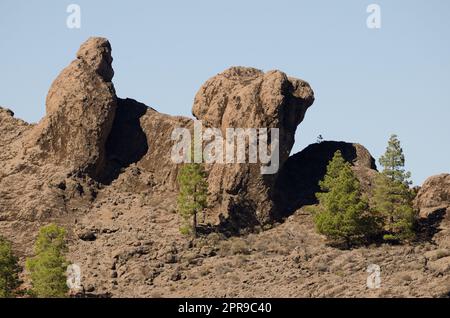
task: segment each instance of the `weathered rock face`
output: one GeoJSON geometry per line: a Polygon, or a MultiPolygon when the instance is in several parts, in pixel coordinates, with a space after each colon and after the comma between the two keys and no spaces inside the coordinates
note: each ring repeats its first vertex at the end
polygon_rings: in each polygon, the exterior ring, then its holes
{"type": "MultiPolygon", "coordinates": [[[[24,163],[20,164],[16,161],[12,170],[22,169],[31,162],[34,168],[26,170],[38,177],[33,187],[38,188],[49,179],[54,185],[75,184],[75,194],[79,181],[70,178],[84,178],[87,184],[93,185],[92,180],[108,185],[116,179],[127,180],[127,190],[138,192],[150,189],[161,191],[176,191],[179,164],[172,162],[171,154],[174,143],[172,132],[177,128],[187,128],[193,130],[193,119],[162,114],[134,100],[117,98],[111,81],[114,74],[112,67],[111,46],[105,38],[89,38],[80,48],[74,61],[60,73],[51,86],[46,101],[46,115],[36,126],[25,126],[26,133],[16,139],[24,153],[12,155],[23,158],[24,163]]],[[[233,67],[208,80],[200,89],[195,98],[193,109],[194,116],[203,122],[204,128],[218,128],[225,138],[227,128],[265,128],[269,131],[268,149],[271,145],[270,128],[277,128],[279,132],[279,167],[288,159],[297,126],[302,121],[307,110],[314,100],[314,94],[309,84],[301,80],[290,78],[280,71],[263,72],[254,68],[233,67]]],[[[217,163],[206,165],[209,172],[210,208],[207,216],[209,222],[216,223],[225,219],[235,221],[238,227],[270,221],[277,211],[273,201],[273,190],[277,173],[261,175],[261,166],[268,166],[259,160],[255,163],[217,163]]],[[[58,214],[65,214],[68,188],[58,186],[49,190],[57,205],[61,204],[58,214]]],[[[46,209],[33,215],[46,216],[46,209]]],[[[249,162],[247,145],[245,162],[249,162]]],[[[12,186],[20,183],[7,181],[12,186]]],[[[5,113],[5,118],[12,117],[5,113]]]]}
{"type": "MultiPolygon", "coordinates": [[[[272,71],[267,73],[251,68],[233,67],[207,81],[200,89],[194,101],[193,113],[203,124],[205,128],[218,128],[225,138],[227,128],[278,128],[280,136],[280,166],[287,159],[293,144],[296,127],[302,120],[308,107],[314,102],[313,92],[308,84],[300,80],[289,78],[282,72],[272,71]]],[[[177,177],[179,166],[171,160],[171,151],[175,142],[172,138],[172,132],[177,128],[187,128],[193,133],[193,119],[162,114],[132,99],[119,99],[116,114],[106,146],[106,167],[101,179],[109,182],[116,177],[120,169],[134,163],[143,183],[153,188],[165,191],[173,191],[177,189],[177,177]]],[[[239,164],[215,163],[207,166],[209,173],[210,209],[206,216],[208,221],[216,223],[223,219],[220,215],[234,219],[240,226],[269,221],[275,211],[272,199],[272,189],[276,174],[261,176],[260,163],[251,164],[245,163],[239,164]]]]}
{"type": "Polygon", "coordinates": [[[450,248],[450,174],[440,174],[427,179],[419,191],[414,201],[415,207],[419,212],[420,221],[431,235],[433,239],[433,241],[442,247],[450,248]]]}
{"type": "Polygon", "coordinates": [[[0,152],[0,158],[1,162],[5,163],[9,159],[13,158],[19,151],[18,147],[14,147],[15,143],[22,138],[25,132],[32,126],[19,119],[14,118],[14,114],[11,110],[6,108],[0,107],[0,149],[3,149],[0,152]]]}
{"type": "Polygon", "coordinates": [[[112,129],[106,145],[106,149],[107,167],[105,171],[107,181],[115,178],[122,168],[134,164],[141,173],[146,174],[143,182],[149,187],[163,191],[174,191],[177,187],[176,179],[179,165],[175,164],[171,159],[171,150],[175,142],[172,138],[172,131],[178,128],[192,128],[193,121],[191,119],[179,116],[172,116],[160,113],[149,107],[132,99],[118,99],[118,107],[112,129]]]}
{"type": "MultiPolygon", "coordinates": [[[[225,232],[212,233],[188,243],[179,230],[180,218],[176,211],[176,179],[179,166],[171,161],[172,131],[177,128],[193,129],[193,119],[162,114],[134,100],[116,98],[111,80],[113,75],[109,43],[103,38],[91,38],[81,46],[76,59],[58,76],[49,92],[46,117],[36,126],[14,118],[12,111],[0,107],[0,234],[12,241],[21,263],[33,253],[33,244],[40,227],[53,221],[68,230],[68,261],[80,265],[84,290],[94,297],[350,297],[448,297],[450,289],[450,263],[449,176],[445,175],[433,177],[423,185],[416,202],[428,221],[437,213],[427,214],[427,209],[437,210],[440,218],[438,232],[432,239],[440,246],[426,242],[410,246],[356,247],[349,251],[337,250],[325,245],[324,238],[315,232],[311,215],[299,211],[271,230],[223,240],[225,232]],[[368,291],[360,288],[367,276],[362,270],[368,259],[376,259],[381,268],[391,268],[392,272],[383,289],[368,291]],[[231,276],[227,274],[242,250],[250,254],[251,262],[240,262],[231,276]],[[336,275],[336,271],[344,271],[344,281],[336,275]],[[231,290],[222,290],[225,285],[236,286],[231,290]],[[273,288],[273,281],[277,281],[280,288],[273,288]],[[345,266],[350,258],[353,266],[345,266]],[[320,270],[320,278],[313,274],[320,270]],[[268,280],[259,277],[274,277],[268,280]]],[[[288,159],[295,130],[314,98],[308,83],[290,78],[278,71],[264,73],[255,69],[233,68],[207,81],[196,96],[193,113],[208,127],[227,128],[280,128],[280,164],[284,164],[279,174],[261,176],[259,164],[209,165],[212,201],[211,220],[221,213],[229,216],[240,227],[291,212],[301,205],[311,203],[318,181],[324,176],[327,164],[336,150],[341,150],[367,191],[376,173],[374,161],[366,149],[356,144],[329,142],[313,145],[288,159]]]]}
{"type": "Polygon", "coordinates": [[[335,151],[340,150],[345,160],[352,164],[352,168],[359,180],[364,191],[369,191],[377,174],[375,161],[367,149],[361,145],[352,143],[329,141],[313,144],[289,158],[281,170],[276,183],[276,202],[281,211],[281,216],[288,215],[302,206],[306,205],[315,204],[317,200],[314,194],[320,191],[319,185],[319,181],[323,179],[326,173],[328,163],[333,158],[335,151]]]}
{"type": "Polygon", "coordinates": [[[62,71],[52,84],[46,99],[46,115],[36,127],[31,140],[31,144],[36,143],[40,148],[42,157],[49,158],[53,161],[66,166],[73,170],[86,172],[92,177],[97,177],[103,168],[105,159],[105,144],[111,129],[117,104],[114,87],[111,81],[114,73],[112,67],[111,46],[105,38],[91,38],[82,44],[77,54],[77,59],[62,71]]]}
{"type": "MultiPolygon", "coordinates": [[[[220,129],[222,136],[226,136],[226,128],[279,128],[279,161],[281,166],[287,159],[294,142],[294,137],[297,126],[303,119],[307,109],[314,102],[314,94],[309,84],[301,80],[287,77],[282,71],[270,71],[266,73],[256,69],[240,67],[233,67],[208,80],[200,89],[196,95],[193,107],[193,115],[206,126],[220,129]]],[[[277,174],[261,174],[261,161],[253,164],[213,164],[209,170],[209,190],[211,194],[211,204],[216,208],[211,211],[228,211],[231,218],[246,219],[245,223],[268,222],[276,211],[273,201],[273,185],[277,174]]]]}
{"type": "Polygon", "coordinates": [[[425,218],[437,210],[450,208],[450,174],[441,174],[439,175],[433,176],[427,179],[422,186],[417,195],[414,203],[417,209],[419,209],[419,217],[425,218]]]}

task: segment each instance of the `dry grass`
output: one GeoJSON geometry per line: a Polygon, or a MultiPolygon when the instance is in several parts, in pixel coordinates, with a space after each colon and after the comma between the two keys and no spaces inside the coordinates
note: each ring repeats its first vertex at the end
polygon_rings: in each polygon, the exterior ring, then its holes
{"type": "Polygon", "coordinates": [[[221,263],[215,268],[216,274],[221,275],[225,275],[233,271],[233,266],[229,263],[221,263]]]}
{"type": "Polygon", "coordinates": [[[242,254],[246,255],[250,254],[251,251],[247,242],[243,239],[237,238],[233,238],[231,241],[230,251],[232,255],[242,254]]]}

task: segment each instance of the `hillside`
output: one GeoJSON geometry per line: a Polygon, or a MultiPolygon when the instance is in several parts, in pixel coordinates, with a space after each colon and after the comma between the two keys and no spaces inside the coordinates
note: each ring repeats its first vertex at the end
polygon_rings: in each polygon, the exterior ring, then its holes
{"type": "Polygon", "coordinates": [[[197,92],[191,113],[207,127],[215,128],[224,134],[228,128],[266,127],[279,129],[279,172],[272,174],[259,173],[268,163],[207,164],[209,191],[208,210],[200,217],[199,238],[191,239],[179,233],[181,221],[177,211],[177,176],[180,165],[170,160],[173,146],[172,132],[179,127],[193,131],[195,123],[191,118],[167,115],[130,98],[118,98],[113,84],[112,51],[110,43],[105,38],[90,38],[80,47],[75,60],[60,73],[47,94],[45,117],[34,125],[15,118],[11,110],[0,107],[0,234],[12,241],[22,263],[32,252],[33,243],[40,226],[53,222],[65,227],[69,234],[69,260],[82,268],[83,296],[100,297],[414,297],[450,297],[450,175],[445,174],[429,178],[418,192],[414,205],[419,212],[420,236],[416,241],[403,245],[375,244],[344,250],[330,246],[324,237],[316,233],[312,219],[306,206],[317,204],[314,194],[335,151],[339,149],[361,183],[364,192],[370,196],[377,171],[374,159],[365,147],[355,143],[328,141],[314,144],[291,156],[295,133],[314,101],[314,91],[306,81],[290,77],[279,70],[266,72],[246,67],[232,67],[206,81],[197,92]],[[382,287],[378,289],[367,289],[367,268],[371,263],[381,266],[382,287]]]}

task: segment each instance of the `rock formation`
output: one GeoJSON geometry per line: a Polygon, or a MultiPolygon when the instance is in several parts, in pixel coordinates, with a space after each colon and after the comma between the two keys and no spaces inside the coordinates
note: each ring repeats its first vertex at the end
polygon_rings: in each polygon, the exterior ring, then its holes
{"type": "Polygon", "coordinates": [[[426,227],[426,231],[432,231],[434,241],[444,247],[450,248],[450,243],[449,239],[450,235],[450,174],[442,174],[430,177],[424,182],[417,195],[414,204],[419,213],[422,222],[426,227]]]}
{"type": "Polygon", "coordinates": [[[375,161],[366,148],[359,144],[348,143],[344,142],[324,141],[324,142],[313,144],[289,158],[280,171],[276,184],[276,201],[280,209],[281,216],[288,215],[302,206],[309,205],[317,203],[315,195],[320,189],[318,184],[325,176],[328,164],[337,150],[340,150],[345,160],[352,164],[352,168],[360,182],[363,190],[369,192],[377,172],[375,161]]]}
{"type": "Polygon", "coordinates": [[[19,151],[18,147],[14,147],[15,142],[22,137],[25,132],[30,128],[30,125],[23,121],[18,119],[14,118],[14,114],[11,110],[6,108],[0,107],[0,149],[3,149],[0,152],[0,158],[1,162],[5,162],[15,157],[19,151]]]}
{"type": "Polygon", "coordinates": [[[450,270],[449,234],[450,175],[431,177],[420,190],[415,203],[423,218],[431,223],[438,217],[434,239],[413,247],[383,245],[382,250],[364,247],[342,252],[325,245],[322,237],[315,232],[311,216],[300,209],[303,205],[314,204],[319,181],[325,175],[326,166],[337,149],[352,166],[365,192],[370,192],[376,171],[375,161],[367,150],[359,144],[328,141],[311,145],[289,158],[296,130],[315,98],[309,84],[278,71],[263,72],[252,68],[233,67],[209,79],[200,89],[195,98],[192,113],[207,128],[217,128],[225,137],[227,128],[279,128],[279,173],[261,175],[262,162],[237,164],[208,163],[210,206],[201,225],[208,230],[225,230],[206,223],[231,225],[238,230],[284,218],[282,224],[258,234],[258,226],[252,234],[226,239],[230,231],[218,231],[189,242],[179,231],[180,219],[176,212],[177,176],[180,165],[171,161],[172,133],[175,128],[194,129],[194,119],[163,114],[133,99],[117,97],[112,82],[113,75],[111,47],[105,38],[91,38],[80,47],[75,60],[54,80],[47,97],[45,117],[36,125],[14,118],[13,111],[0,107],[0,234],[12,241],[22,264],[33,253],[32,246],[39,227],[50,222],[56,222],[68,229],[69,261],[81,266],[83,290],[93,296],[149,297],[162,296],[259,296],[263,297],[370,296],[450,296],[450,279],[444,277],[450,270]],[[365,285],[367,260],[373,260],[383,267],[383,289],[366,291],[365,285]],[[235,286],[224,291],[223,286],[235,286]]]}
{"type": "Polygon", "coordinates": [[[38,143],[42,156],[51,160],[59,165],[65,165],[75,171],[85,172],[94,179],[99,176],[105,164],[105,144],[110,132],[114,118],[117,102],[114,87],[111,81],[114,73],[112,66],[111,46],[105,38],[89,38],[80,48],[74,61],[60,73],[51,86],[46,99],[46,115],[35,129],[31,143],[38,143]]]}
{"type": "Polygon", "coordinates": [[[441,174],[435,176],[429,177],[424,183],[420,189],[415,200],[415,205],[419,210],[419,217],[425,218],[436,211],[445,209],[450,208],[450,174],[441,174]]]}
{"type": "MultiPolygon", "coordinates": [[[[282,71],[272,71],[265,73],[257,69],[240,67],[233,67],[208,80],[200,89],[196,95],[193,107],[193,113],[196,118],[203,121],[204,125],[220,129],[224,137],[228,128],[279,128],[279,163],[281,167],[287,159],[294,143],[294,137],[296,129],[303,119],[308,108],[314,102],[314,94],[309,84],[301,80],[287,77],[282,71]]],[[[250,223],[266,222],[271,220],[276,212],[276,208],[273,202],[273,187],[277,174],[261,175],[261,162],[254,164],[214,164],[209,170],[209,186],[212,204],[217,211],[227,211],[241,223],[244,218],[250,223]]]]}
{"type": "MultiPolygon", "coordinates": [[[[60,73],[50,88],[46,102],[46,115],[37,125],[29,127],[20,142],[27,162],[33,162],[39,171],[51,164],[44,179],[59,179],[56,183],[73,183],[66,176],[80,178],[88,177],[87,183],[111,184],[128,166],[133,165],[136,179],[133,183],[136,192],[148,189],[158,189],[162,191],[177,191],[176,179],[179,165],[171,161],[171,151],[175,141],[171,139],[174,128],[193,128],[193,119],[162,114],[143,104],[131,99],[121,99],[116,96],[112,82],[113,74],[110,42],[103,38],[90,38],[80,48],[74,61],[60,73]],[[58,171],[57,177],[50,171],[58,171]]],[[[314,94],[307,82],[288,77],[280,71],[263,72],[252,68],[233,67],[208,80],[200,89],[195,98],[193,109],[194,116],[203,123],[204,127],[217,128],[226,136],[226,128],[279,128],[280,167],[287,160],[292,147],[297,126],[303,119],[306,111],[314,100],[314,94]]],[[[209,176],[210,208],[207,214],[208,222],[217,223],[221,220],[233,220],[236,227],[269,222],[278,211],[273,202],[273,187],[277,174],[261,175],[261,161],[255,163],[216,163],[208,165],[209,176]]],[[[268,141],[270,148],[271,136],[268,141]]]]}
{"type": "MultiPolygon", "coordinates": [[[[140,152],[143,157],[135,156],[124,160],[136,160],[136,166],[142,173],[146,174],[147,183],[151,187],[163,191],[175,191],[177,188],[177,177],[179,165],[174,163],[171,159],[171,154],[172,146],[176,143],[172,138],[172,131],[177,128],[191,128],[193,123],[191,119],[180,116],[172,116],[158,112],[151,108],[130,99],[119,100],[119,108],[120,114],[129,113],[130,109],[137,106],[143,114],[136,123],[135,129],[139,131],[143,142],[140,145],[141,148],[145,143],[147,150],[144,154],[143,148],[140,152]]],[[[123,157],[130,148],[130,143],[134,138],[126,140],[120,127],[115,124],[113,128],[113,132],[108,143],[117,145],[118,140],[123,140],[124,149],[116,149],[116,153],[120,153],[123,157]],[[115,140],[115,136],[120,137],[115,140]]],[[[124,120],[128,114],[117,119],[117,123],[124,120]]],[[[111,149],[108,149],[109,157],[112,155],[111,149]]]]}

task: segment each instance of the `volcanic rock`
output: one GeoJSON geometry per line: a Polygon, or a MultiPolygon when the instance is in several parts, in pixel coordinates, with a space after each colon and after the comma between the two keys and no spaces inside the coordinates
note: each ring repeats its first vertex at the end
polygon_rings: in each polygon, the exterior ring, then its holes
{"type": "Polygon", "coordinates": [[[437,210],[446,209],[450,207],[450,174],[440,174],[429,178],[424,182],[417,195],[415,201],[415,205],[419,210],[419,217],[425,218],[437,210]]]}
{"type": "MultiPolygon", "coordinates": [[[[116,97],[112,83],[111,47],[104,38],[91,38],[81,46],[76,59],[55,80],[48,95],[46,116],[36,126],[16,119],[12,111],[0,107],[0,234],[11,241],[23,267],[26,258],[34,255],[33,245],[40,227],[52,222],[67,229],[68,261],[81,267],[81,282],[86,292],[79,297],[444,297],[450,296],[448,221],[441,221],[433,242],[419,242],[413,247],[390,245],[356,247],[350,250],[339,250],[326,245],[324,238],[315,231],[312,216],[305,210],[291,211],[313,201],[318,181],[323,177],[328,162],[336,150],[341,150],[362,183],[364,191],[369,191],[376,171],[373,159],[365,148],[356,144],[329,142],[313,145],[288,159],[296,127],[313,101],[313,92],[306,82],[290,78],[280,71],[264,72],[248,68],[232,68],[212,78],[203,85],[195,99],[193,113],[207,127],[213,127],[223,131],[228,128],[280,128],[280,174],[260,175],[261,164],[208,164],[211,206],[204,220],[200,215],[199,238],[187,240],[179,231],[181,220],[176,210],[178,164],[171,161],[172,130],[184,127],[192,131],[194,122],[189,118],[165,115],[132,99],[116,97]],[[205,223],[221,221],[242,228],[252,223],[263,223],[283,213],[292,214],[281,223],[265,227],[263,231],[226,240],[228,231],[205,223]],[[368,290],[365,285],[367,263],[379,264],[384,273],[383,288],[368,290]]],[[[424,185],[416,203],[425,208],[448,206],[445,193],[447,178],[437,178],[436,184],[424,185]]],[[[29,276],[24,272],[25,287],[30,285],[29,276]]]]}
{"type": "MultiPolygon", "coordinates": [[[[307,82],[289,77],[284,73],[279,71],[270,71],[266,73],[253,68],[233,67],[208,80],[200,89],[196,95],[192,111],[195,117],[206,126],[220,129],[221,133],[225,137],[227,128],[279,128],[279,159],[280,167],[287,160],[291,149],[294,143],[294,137],[296,129],[303,119],[307,110],[314,100],[314,93],[307,82]]],[[[251,223],[263,223],[271,220],[276,212],[276,208],[273,202],[273,187],[277,173],[261,175],[261,164],[259,160],[256,164],[213,164],[209,170],[209,191],[211,195],[211,203],[214,211],[225,211],[238,222],[251,223]]]]}
{"type": "Polygon", "coordinates": [[[420,219],[419,222],[425,227],[427,231],[433,235],[432,239],[442,247],[450,248],[450,174],[440,174],[429,178],[426,180],[420,189],[414,201],[414,207],[418,210],[420,219]]]}
{"type": "MultiPolygon", "coordinates": [[[[177,176],[180,165],[172,161],[171,153],[174,142],[172,132],[177,128],[186,128],[193,131],[193,120],[185,117],[166,115],[132,99],[117,98],[112,82],[113,74],[110,42],[103,38],[91,38],[82,44],[74,61],[60,73],[51,86],[46,101],[46,116],[36,125],[28,125],[13,118],[11,112],[5,110],[1,112],[3,131],[17,126],[16,135],[4,133],[1,141],[4,147],[12,147],[12,151],[7,151],[11,164],[10,171],[26,171],[32,179],[26,184],[22,184],[26,178],[19,174],[12,174],[4,188],[15,194],[18,188],[22,188],[25,194],[21,200],[32,202],[32,206],[22,206],[24,215],[31,214],[40,218],[50,214],[65,214],[72,201],[79,198],[78,204],[89,204],[96,196],[96,182],[106,185],[116,182],[125,190],[135,193],[146,191],[177,191],[177,176]],[[34,196],[34,190],[43,188],[41,183],[50,183],[45,189],[47,196],[34,196]]],[[[193,115],[203,122],[204,127],[217,128],[226,136],[226,128],[279,128],[279,166],[283,165],[288,158],[292,146],[297,125],[303,120],[305,113],[314,100],[314,93],[307,82],[289,77],[281,71],[263,72],[254,68],[233,67],[208,80],[200,89],[196,95],[193,107],[193,115]]],[[[207,165],[210,197],[209,208],[205,216],[206,222],[217,223],[231,221],[236,228],[268,222],[278,213],[273,201],[276,173],[263,175],[260,168],[268,164],[256,163],[215,163],[207,165]]]]}
{"type": "Polygon", "coordinates": [[[77,59],[62,71],[53,83],[48,93],[46,101],[46,115],[36,127],[31,142],[37,144],[40,148],[42,158],[47,158],[74,171],[82,171],[94,178],[100,174],[105,162],[105,145],[111,129],[117,105],[114,87],[111,81],[114,73],[112,66],[111,47],[107,39],[101,38],[91,38],[82,44],[77,54],[77,59]]]}

